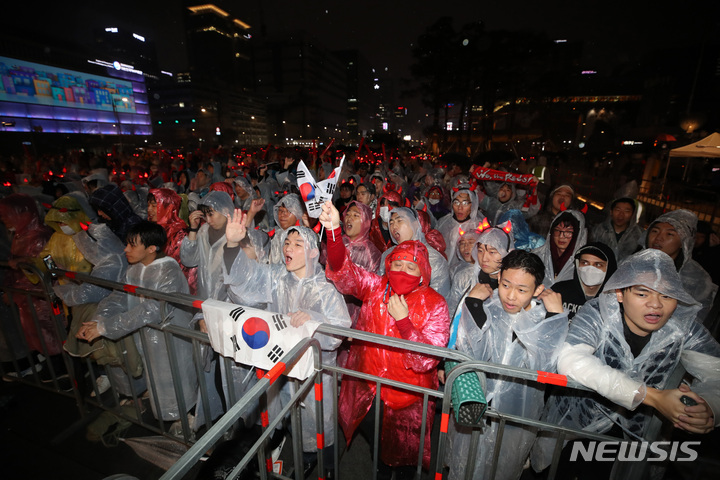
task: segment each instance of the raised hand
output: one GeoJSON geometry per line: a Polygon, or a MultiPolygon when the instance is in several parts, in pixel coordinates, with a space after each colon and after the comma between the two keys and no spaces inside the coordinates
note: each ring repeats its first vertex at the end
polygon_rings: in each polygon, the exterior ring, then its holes
{"type": "Polygon", "coordinates": [[[235,209],[232,217],[228,219],[225,232],[228,247],[236,247],[246,237],[247,229],[244,223],[245,217],[246,216],[241,209],[235,209]]]}
{"type": "Polygon", "coordinates": [[[189,218],[189,220],[190,228],[195,229],[199,228],[201,220],[204,218],[202,211],[198,209],[190,213],[189,218]]]}
{"type": "Polygon", "coordinates": [[[265,199],[261,198],[256,199],[252,200],[250,208],[248,213],[252,213],[253,215],[261,211],[263,208],[265,204],[265,199]]]}
{"type": "Polygon", "coordinates": [[[335,228],[340,226],[340,217],[339,213],[337,209],[330,201],[326,201],[322,206],[322,212],[319,218],[320,223],[324,226],[326,230],[332,230],[335,228]]]}

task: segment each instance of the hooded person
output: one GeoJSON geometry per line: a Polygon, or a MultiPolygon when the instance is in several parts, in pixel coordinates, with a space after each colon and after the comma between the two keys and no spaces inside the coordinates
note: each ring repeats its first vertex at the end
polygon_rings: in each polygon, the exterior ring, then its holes
{"type": "Polygon", "coordinates": [[[271,241],[270,260],[270,264],[280,264],[284,263],[282,253],[284,237],[283,233],[287,231],[290,227],[301,225],[302,217],[305,212],[301,197],[295,193],[290,193],[281,198],[273,207],[273,215],[276,226],[274,234],[271,241]]]}
{"type": "Polygon", "coordinates": [[[375,216],[372,222],[370,236],[371,240],[380,252],[384,252],[390,243],[390,234],[387,225],[390,219],[390,211],[394,208],[403,206],[405,203],[401,195],[395,191],[389,191],[381,196],[377,203],[375,216]]]}
{"type": "Polygon", "coordinates": [[[233,187],[229,183],[222,181],[218,181],[220,182],[215,182],[211,184],[209,188],[209,192],[216,191],[221,191],[227,193],[234,202],[236,193],[233,187]]]}
{"type": "Polygon", "coordinates": [[[477,194],[474,187],[472,187],[467,183],[461,183],[452,189],[452,212],[441,218],[438,222],[437,229],[443,235],[447,247],[445,253],[448,259],[455,259],[455,251],[460,230],[469,231],[477,227],[478,219],[478,207],[479,203],[477,194]]]}
{"type": "MultiPolygon", "coordinates": [[[[319,263],[319,252],[317,236],[311,229],[300,226],[292,226],[278,234],[282,246],[283,262],[273,264],[263,264],[250,260],[239,247],[247,234],[242,212],[237,209],[227,228],[228,243],[224,249],[225,260],[223,266],[225,281],[236,303],[243,305],[267,304],[267,310],[289,315],[291,325],[298,327],[310,320],[342,327],[350,327],[351,320],[342,295],[326,279],[322,267],[319,263]]],[[[306,452],[306,463],[312,463],[311,455],[317,448],[315,409],[306,408],[301,411],[303,452],[306,452]]],[[[332,366],[336,365],[336,351],[342,339],[318,333],[315,337],[319,342],[322,350],[323,363],[332,366]]],[[[324,412],[332,412],[332,383],[330,375],[324,373],[323,388],[324,412]]],[[[324,421],[325,448],[330,451],[335,439],[334,422],[331,415],[326,415],[324,421]]],[[[279,389],[294,394],[294,384],[276,382],[275,389],[268,392],[269,405],[277,404],[279,389]]],[[[306,404],[310,404],[310,391],[303,400],[306,404]]],[[[286,398],[281,393],[279,402],[284,403],[286,398]]],[[[342,235],[339,230],[336,235],[339,242],[342,235]]]]}
{"type": "Polygon", "coordinates": [[[276,226],[274,216],[274,208],[277,202],[276,196],[274,195],[275,189],[270,182],[259,182],[254,188],[258,197],[264,199],[265,203],[264,207],[265,213],[260,223],[261,228],[268,232],[276,226]],[[273,212],[273,215],[272,215],[268,212],[273,212]]]}
{"type": "Polygon", "coordinates": [[[452,212],[448,206],[447,197],[443,189],[440,185],[431,185],[425,192],[423,196],[425,202],[429,205],[428,212],[433,215],[436,220],[439,220],[446,215],[452,212]]]}
{"type": "MultiPolygon", "coordinates": [[[[52,353],[60,353],[60,343],[57,337],[57,329],[50,312],[50,307],[47,302],[40,298],[29,300],[28,295],[14,293],[10,296],[17,307],[22,331],[19,331],[10,316],[3,317],[0,322],[8,350],[2,354],[13,358],[2,358],[8,361],[27,357],[28,349],[43,353],[42,344],[43,340],[52,353]],[[38,331],[34,322],[33,311],[37,314],[41,332],[38,331]]],[[[10,234],[10,261],[33,263],[40,267],[40,254],[53,234],[52,230],[42,223],[36,203],[30,196],[22,194],[12,194],[0,200],[0,219],[10,234]]],[[[3,279],[3,284],[31,292],[42,292],[37,276],[24,274],[21,270],[12,269],[6,272],[3,279]]],[[[20,369],[30,368],[29,364],[22,364],[20,369]]]]}
{"type": "MultiPolygon", "coordinates": [[[[143,218],[147,217],[147,187],[138,187],[130,180],[125,180],[120,183],[120,188],[131,207],[133,211],[138,217],[143,218]]],[[[108,185],[106,184],[102,186],[108,185]]]]}
{"type": "Polygon", "coordinates": [[[211,183],[216,183],[225,182],[222,174],[222,167],[220,162],[216,160],[212,160],[214,161],[209,162],[207,169],[210,177],[211,183]]]}
{"type": "Polygon", "coordinates": [[[514,240],[515,248],[523,250],[531,251],[542,246],[545,242],[544,237],[531,231],[525,218],[521,211],[516,209],[512,209],[503,213],[498,220],[498,225],[504,224],[509,220],[512,224],[512,229],[514,240]]]}
{"type": "MultiPolygon", "coordinates": [[[[335,231],[336,239],[328,234],[328,261],[326,275],[335,282],[341,293],[355,295],[362,303],[361,313],[355,328],[364,331],[443,347],[447,344],[449,327],[447,305],[443,297],[427,285],[431,270],[427,247],[421,241],[413,240],[400,243],[383,260],[385,273],[381,275],[366,271],[351,262],[342,242],[337,238],[339,234],[337,210],[328,202],[324,205],[320,221],[327,230],[335,231]]],[[[420,439],[420,427],[423,411],[423,397],[391,387],[384,387],[381,391],[380,405],[382,409],[378,466],[386,476],[390,467],[401,467],[413,474],[423,444],[422,461],[424,468],[429,467],[431,446],[430,437],[435,408],[433,399],[428,401],[426,438],[420,439]]],[[[410,351],[385,347],[369,343],[353,341],[349,354],[347,368],[360,372],[434,389],[438,387],[437,367],[440,359],[410,351]]],[[[376,382],[345,376],[342,383],[339,402],[339,422],[349,443],[371,408],[376,394],[376,382]]]]}
{"type": "MultiPolygon", "coordinates": [[[[542,420],[555,425],[596,433],[610,433],[636,440],[644,435],[655,410],[677,428],[696,433],[707,432],[720,421],[720,384],[717,373],[720,369],[720,346],[699,322],[693,321],[700,307],[685,289],[671,258],[655,249],[647,249],[625,259],[605,285],[602,294],[586,303],[574,317],[557,362],[559,373],[597,392],[592,394],[569,392],[566,396],[557,390],[549,399],[542,420]],[[691,385],[670,383],[678,366],[682,366],[694,380],[691,385]],[[688,396],[699,405],[691,407],[681,401],[681,396],[688,396]]],[[[532,467],[540,472],[551,463],[557,439],[557,433],[542,432],[532,452],[532,467]]]]}
{"type": "Polygon", "coordinates": [[[90,198],[91,205],[98,211],[98,215],[107,221],[110,228],[117,236],[121,241],[125,242],[129,228],[142,220],[133,210],[127,199],[119,188],[112,183],[94,191],[90,198]]]}
{"type": "Polygon", "coordinates": [[[610,204],[606,219],[601,223],[592,228],[590,232],[590,240],[597,242],[601,242],[612,248],[617,260],[620,261],[638,251],[638,243],[643,235],[643,229],[637,224],[636,217],[636,202],[631,198],[620,198],[615,200],[610,204]]]}
{"type": "Polygon", "coordinates": [[[518,197],[516,184],[509,182],[485,182],[487,194],[481,201],[479,206],[493,225],[498,225],[499,220],[501,215],[510,210],[520,210],[526,219],[536,215],[540,207],[539,201],[532,205],[523,213],[522,210],[524,202],[523,198],[518,197]],[[488,188],[491,183],[493,188],[488,188]]]}
{"type": "Polygon", "coordinates": [[[552,286],[552,290],[562,295],[563,306],[568,315],[569,320],[572,320],[578,309],[588,301],[599,296],[606,283],[617,269],[617,263],[612,248],[600,242],[591,242],[578,249],[574,257],[575,271],[572,279],[559,282],[552,286]]]}
{"type": "Polygon", "coordinates": [[[243,176],[238,176],[232,179],[232,187],[235,193],[234,203],[235,207],[247,212],[250,208],[252,201],[255,197],[255,192],[249,181],[243,176]]]}
{"type": "Polygon", "coordinates": [[[713,284],[710,276],[699,263],[692,259],[692,252],[695,241],[695,234],[697,230],[697,217],[695,213],[684,209],[678,209],[661,215],[650,224],[643,239],[642,247],[661,250],[672,258],[684,287],[702,307],[698,314],[697,320],[703,323],[709,324],[714,320],[707,317],[718,289],[717,285],[713,284]]]}
{"type": "Polygon", "coordinates": [[[193,267],[188,267],[182,264],[180,252],[183,239],[188,235],[188,225],[178,215],[182,205],[182,198],[172,190],[164,188],[151,189],[148,194],[148,220],[155,222],[162,226],[166,232],[167,242],[164,250],[165,254],[175,259],[180,265],[188,281],[191,295],[195,295],[197,291],[197,269],[193,267]]]}
{"type": "Polygon", "coordinates": [[[561,184],[553,189],[548,196],[544,206],[539,213],[528,220],[528,223],[532,231],[544,237],[548,234],[554,219],[558,214],[565,210],[574,208],[575,194],[574,188],[570,185],[566,184],[561,184]]]}
{"type": "Polygon", "coordinates": [[[461,232],[458,238],[458,244],[455,250],[457,259],[449,264],[449,271],[451,282],[450,292],[446,298],[450,315],[453,316],[460,300],[469,288],[477,282],[477,274],[480,270],[480,266],[477,258],[477,240],[480,234],[480,230],[476,229],[468,232],[461,232]]]}
{"type": "Polygon", "coordinates": [[[445,298],[450,293],[450,279],[448,263],[440,253],[428,244],[422,231],[420,223],[414,210],[406,207],[399,207],[392,210],[389,225],[390,236],[394,245],[383,252],[379,267],[377,274],[382,276],[385,272],[385,259],[390,256],[398,244],[410,240],[418,241],[424,244],[428,252],[428,256],[430,268],[429,286],[445,298]]]}
{"type": "MultiPolygon", "coordinates": [[[[182,391],[185,408],[189,411],[195,404],[197,389],[196,370],[193,365],[193,347],[189,340],[170,334],[171,349],[163,329],[142,328],[149,324],[161,325],[172,325],[183,328],[189,328],[192,317],[190,311],[170,303],[116,290],[100,302],[91,322],[86,322],[77,334],[79,338],[91,343],[101,336],[113,340],[118,340],[136,331],[144,338],[138,345],[150,383],[155,387],[148,390],[153,415],[158,419],[176,422],[188,412],[180,411],[176,390],[182,391]],[[171,373],[170,354],[172,350],[180,377],[174,380],[171,373]]],[[[123,283],[167,293],[189,294],[187,281],[177,262],[170,257],[162,255],[162,248],[166,239],[163,228],[153,222],[143,221],[130,228],[125,251],[129,265],[123,283]]]]}
{"type": "Polygon", "coordinates": [[[440,253],[449,261],[445,253],[447,247],[446,246],[444,238],[441,233],[432,226],[432,220],[431,215],[424,210],[420,209],[416,209],[417,215],[420,222],[423,234],[424,234],[428,244],[440,253]]]}
{"type": "Polygon", "coordinates": [[[584,216],[581,212],[573,210],[566,210],[557,214],[551,224],[551,228],[547,235],[546,243],[532,252],[538,255],[546,266],[544,284],[547,289],[554,284],[572,278],[574,270],[574,264],[573,259],[578,249],[587,243],[587,233],[584,216]]]}

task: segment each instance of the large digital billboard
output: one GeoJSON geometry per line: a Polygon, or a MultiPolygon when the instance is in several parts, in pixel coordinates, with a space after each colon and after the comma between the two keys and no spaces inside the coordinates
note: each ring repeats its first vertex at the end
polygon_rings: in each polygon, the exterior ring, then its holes
{"type": "MultiPolygon", "coordinates": [[[[152,131],[144,79],[141,75],[118,71],[117,78],[101,76],[4,57],[0,57],[0,131],[102,134],[150,135],[152,131]]],[[[108,69],[109,74],[114,75],[113,69],[108,69]]]]}

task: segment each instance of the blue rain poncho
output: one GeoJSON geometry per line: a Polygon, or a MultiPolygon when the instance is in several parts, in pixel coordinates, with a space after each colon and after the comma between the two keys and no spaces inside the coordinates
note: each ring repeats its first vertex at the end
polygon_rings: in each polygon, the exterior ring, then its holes
{"type": "Polygon", "coordinates": [[[539,256],[545,266],[545,278],[543,283],[547,289],[555,283],[566,280],[572,279],[574,274],[574,263],[573,259],[578,249],[587,243],[587,230],[585,227],[585,217],[581,212],[574,210],[566,210],[560,212],[556,215],[551,223],[551,227],[547,235],[545,244],[531,252],[539,256]],[[553,229],[558,221],[559,217],[567,213],[571,214],[578,223],[578,229],[575,233],[576,238],[573,250],[569,256],[569,260],[565,263],[560,272],[554,272],[551,252],[553,229]]]}
{"type": "Polygon", "coordinates": [[[629,224],[618,241],[612,222],[611,212],[614,205],[616,204],[617,200],[607,205],[607,216],[605,220],[591,229],[590,236],[592,241],[604,243],[612,249],[618,262],[621,261],[636,252],[638,248],[638,243],[643,235],[643,229],[637,224],[636,217],[634,210],[629,224]]]}
{"type": "Polygon", "coordinates": [[[528,224],[520,210],[512,209],[505,212],[499,217],[498,224],[503,224],[509,220],[512,224],[512,231],[514,238],[514,244],[516,249],[529,251],[541,247],[546,242],[543,236],[531,231],[528,224]]]}
{"type": "MultiPolygon", "coordinates": [[[[599,433],[608,432],[616,423],[631,437],[641,437],[652,415],[652,408],[641,406],[646,394],[646,388],[673,389],[678,385],[666,383],[680,363],[695,380],[690,388],[706,401],[715,414],[716,426],[720,420],[720,346],[703,326],[693,320],[699,307],[683,288],[671,258],[658,250],[648,249],[626,258],[608,281],[601,295],[585,304],[574,317],[567,338],[558,357],[558,372],[594,390],[597,394],[582,392],[565,395],[558,393],[549,398],[543,420],[552,424],[599,433]],[[641,285],[678,300],[677,308],[665,325],[655,332],[637,357],[633,356],[624,334],[624,319],[614,290],[641,285]]],[[[532,455],[533,468],[539,472],[551,463],[556,436],[545,432],[539,438],[532,455]]]]}
{"type": "MultiPolygon", "coordinates": [[[[304,241],[306,274],[304,278],[300,278],[293,272],[289,272],[283,263],[265,265],[250,260],[243,252],[239,252],[230,270],[225,277],[225,282],[238,303],[242,305],[252,305],[265,302],[268,310],[284,314],[300,311],[308,313],[313,321],[349,328],[352,323],[343,297],[326,278],[322,266],[318,263],[319,255],[317,236],[312,230],[305,227],[297,226],[282,232],[279,238],[280,245],[284,245],[285,240],[290,232],[297,231],[302,237],[304,241]]],[[[309,392],[308,396],[302,400],[307,407],[302,409],[303,450],[309,452],[317,448],[317,441],[315,433],[315,413],[309,392]]],[[[334,443],[334,422],[331,415],[333,397],[331,376],[326,374],[323,378],[323,406],[325,414],[324,425],[325,442],[328,446],[334,443]]],[[[322,359],[324,364],[334,366],[336,362],[336,350],[343,339],[321,334],[315,334],[323,350],[322,359]]],[[[270,404],[276,401],[277,392],[270,391],[268,395],[270,404]]],[[[292,393],[293,384],[288,383],[283,388],[285,394],[292,393]]]]}
{"type": "Polygon", "coordinates": [[[651,229],[658,223],[667,223],[673,226],[682,239],[681,259],[675,262],[683,287],[701,306],[696,319],[702,323],[713,321],[707,318],[719,286],[712,283],[712,279],[699,263],[691,258],[694,245],[698,219],[695,213],[681,208],[661,215],[649,225],[642,240],[642,245],[645,249],[651,247],[648,243],[648,236],[651,229]]]}
{"type": "MultiPolygon", "coordinates": [[[[430,287],[445,298],[450,292],[450,280],[448,264],[444,257],[436,250],[428,244],[422,231],[421,224],[411,209],[406,207],[396,207],[391,211],[391,215],[400,215],[405,221],[409,223],[414,233],[411,240],[416,240],[421,242],[427,247],[431,271],[430,287]]],[[[390,235],[394,245],[383,252],[377,274],[381,276],[385,273],[385,259],[394,249],[397,244],[397,239],[390,235]]]]}
{"type": "MultiPolygon", "coordinates": [[[[150,402],[154,416],[165,421],[175,421],[187,412],[179,412],[179,409],[170,368],[169,349],[163,332],[152,328],[141,328],[148,324],[164,325],[169,324],[185,328],[189,327],[192,316],[190,312],[173,304],[119,291],[115,291],[100,302],[93,318],[101,335],[112,340],[116,340],[140,330],[135,341],[143,359],[147,376],[154,384],[156,392],[149,388],[150,402]],[[144,339],[147,349],[144,349],[140,336],[144,339]],[[161,411],[156,410],[156,399],[161,411]]],[[[189,293],[188,283],[178,263],[170,257],[163,257],[157,259],[147,266],[141,263],[134,264],[127,268],[126,283],[168,293],[189,293]]],[[[197,392],[197,378],[193,363],[192,344],[188,341],[174,335],[172,339],[186,410],[190,410],[194,405],[197,392]]]]}
{"type": "MultiPolygon", "coordinates": [[[[492,296],[485,301],[483,307],[488,318],[482,328],[478,326],[466,306],[462,303],[456,343],[456,348],[477,360],[533,370],[555,372],[556,357],[567,333],[568,321],[566,312],[546,317],[546,311],[541,301],[532,300],[530,309],[511,315],[504,311],[496,289],[492,296]]],[[[544,405],[544,385],[536,382],[488,374],[485,395],[489,406],[502,413],[516,415],[531,419],[540,419],[544,405]]],[[[446,464],[450,466],[450,479],[464,478],[468,455],[477,456],[475,470],[469,478],[487,478],[490,473],[498,428],[498,421],[494,419],[482,431],[477,452],[469,452],[471,429],[457,425],[452,415],[446,464]]],[[[518,479],[535,438],[535,430],[508,423],[505,426],[495,479],[518,479]]]]}
{"type": "Polygon", "coordinates": [[[469,185],[465,184],[461,184],[456,191],[452,189],[452,194],[451,203],[461,194],[465,193],[469,195],[471,202],[471,209],[468,219],[462,222],[458,222],[454,217],[451,204],[451,212],[440,219],[437,224],[436,229],[442,234],[446,244],[446,255],[449,260],[455,257],[455,251],[458,240],[460,228],[466,232],[470,231],[478,227],[478,220],[483,218],[478,215],[478,198],[477,194],[474,190],[470,190],[469,185]]]}

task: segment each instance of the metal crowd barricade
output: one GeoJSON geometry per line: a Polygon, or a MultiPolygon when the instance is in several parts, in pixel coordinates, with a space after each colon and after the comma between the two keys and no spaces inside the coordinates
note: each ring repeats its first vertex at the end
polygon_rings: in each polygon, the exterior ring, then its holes
{"type": "MultiPolygon", "coordinates": [[[[340,376],[353,376],[376,384],[376,406],[380,401],[382,388],[393,387],[416,393],[423,398],[423,410],[420,439],[425,436],[427,412],[431,397],[437,399],[442,410],[436,456],[434,460],[436,480],[442,479],[444,474],[444,452],[451,406],[449,385],[462,373],[474,371],[484,374],[507,376],[579,390],[589,390],[561,375],[475,361],[468,356],[455,350],[324,324],[317,328],[317,333],[359,340],[460,362],[448,375],[445,390],[429,389],[322,363],[319,345],[315,339],[306,339],[281,359],[273,370],[261,376],[257,384],[242,398],[236,399],[231,387],[228,400],[233,406],[213,424],[208,405],[208,391],[202,375],[201,345],[208,345],[208,336],[203,333],[171,325],[150,325],[143,327],[162,330],[169,346],[169,354],[182,427],[182,439],[170,435],[161,419],[155,422],[143,420],[139,405],[135,402],[135,416],[125,414],[118,407],[118,396],[113,384],[113,400],[107,403],[98,393],[94,400],[82,398],[78,390],[67,354],[63,355],[74,385],[73,394],[78,404],[81,417],[87,417],[87,406],[99,407],[155,432],[192,446],[162,478],[166,480],[182,478],[193,466],[226,432],[230,431],[243,413],[258,401],[271,384],[310,347],[315,351],[315,372],[312,377],[300,383],[289,403],[284,406],[277,418],[269,419],[264,411],[262,418],[263,433],[228,478],[235,478],[248,464],[254,455],[258,457],[261,478],[288,478],[273,474],[271,462],[265,457],[264,443],[286,415],[290,415],[292,428],[293,464],[302,467],[302,428],[300,424],[300,400],[314,385],[317,420],[318,471],[322,477],[324,469],[323,447],[322,372],[332,374],[334,395],[332,418],[338,433],[338,395],[340,376]],[[203,436],[195,440],[186,415],[187,406],[182,403],[183,395],[176,355],[170,340],[173,335],[188,339],[193,343],[193,362],[198,376],[207,430],[203,436]]],[[[549,477],[554,479],[564,440],[569,438],[617,441],[621,439],[561,427],[532,419],[504,414],[490,407],[485,415],[499,419],[502,424],[511,423],[559,433],[549,477]]],[[[60,270],[52,271],[72,279],[192,308],[201,308],[203,300],[186,294],[166,293],[97,278],[90,275],[60,270]]],[[[43,298],[50,303],[54,301],[49,278],[33,268],[28,269],[42,278],[43,292],[21,292],[28,295],[43,298]]],[[[378,471],[380,410],[376,408],[373,446],[373,473],[378,471]]],[[[642,478],[637,465],[617,464],[612,478],[627,478],[627,468],[633,467],[633,478],[642,478]]],[[[64,339],[65,333],[62,310],[57,307],[54,312],[59,338],[64,339]]],[[[334,465],[337,478],[341,478],[338,434],[334,447],[334,465]]],[[[496,471],[498,457],[502,442],[503,428],[499,428],[492,473],[496,471]]],[[[416,478],[422,478],[422,445],[416,467],[416,478]]],[[[153,376],[167,373],[148,371],[149,388],[155,388],[153,376]]],[[[302,479],[302,468],[295,468],[295,479],[302,479]]],[[[474,432],[471,452],[477,443],[478,434],[474,432]]],[[[31,384],[42,386],[34,376],[31,384]]],[[[138,398],[140,393],[132,390],[132,398],[138,398]]],[[[57,378],[52,378],[58,391],[57,378]]],[[[94,389],[95,378],[90,369],[94,389]]],[[[127,368],[127,354],[123,359],[127,368]]],[[[229,365],[232,359],[223,359],[229,365]]],[[[473,468],[467,468],[468,476],[473,468]]]]}

